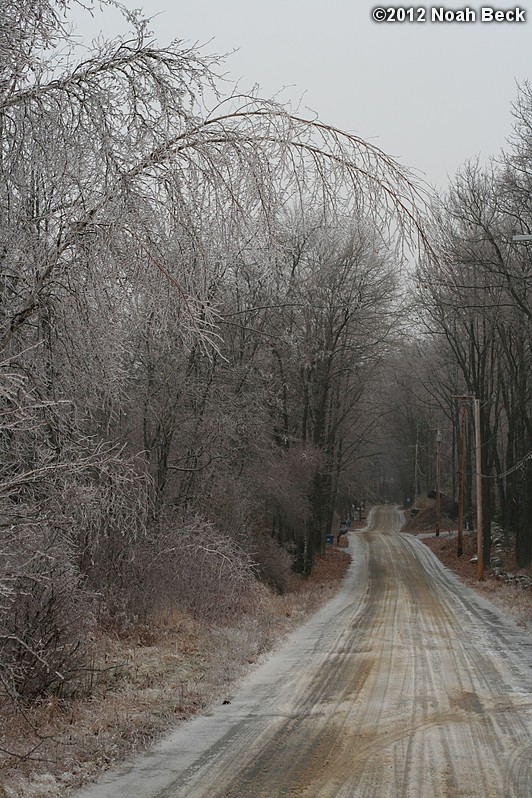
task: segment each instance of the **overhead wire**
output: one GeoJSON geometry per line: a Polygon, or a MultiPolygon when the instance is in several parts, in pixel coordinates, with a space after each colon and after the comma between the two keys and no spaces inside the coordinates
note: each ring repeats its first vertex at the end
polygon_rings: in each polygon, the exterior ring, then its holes
{"type": "Polygon", "coordinates": [[[526,462],[532,458],[532,451],[528,453],[512,467],[506,471],[498,474],[490,475],[481,474],[482,477],[488,479],[501,479],[507,476],[520,469],[524,471],[526,462]]]}

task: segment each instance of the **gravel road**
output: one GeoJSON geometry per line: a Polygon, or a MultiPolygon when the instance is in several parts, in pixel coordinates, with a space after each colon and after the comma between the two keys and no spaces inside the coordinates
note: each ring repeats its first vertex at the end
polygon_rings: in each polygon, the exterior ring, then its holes
{"type": "Polygon", "coordinates": [[[103,777],[98,784],[77,794],[76,798],[370,798],[459,798],[508,798],[532,794],[532,640],[489,604],[464,587],[440,565],[426,546],[399,531],[400,513],[388,506],[373,509],[366,529],[349,535],[353,562],[340,592],[244,681],[227,704],[216,708],[209,715],[187,723],[131,765],[103,777]]]}

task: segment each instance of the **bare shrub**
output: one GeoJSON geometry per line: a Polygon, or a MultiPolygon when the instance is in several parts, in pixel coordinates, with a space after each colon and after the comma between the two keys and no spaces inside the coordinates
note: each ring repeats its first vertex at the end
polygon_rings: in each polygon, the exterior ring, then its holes
{"type": "Polygon", "coordinates": [[[153,524],[150,481],[142,470],[142,463],[136,458],[123,456],[119,451],[107,449],[105,457],[95,460],[84,474],[73,480],[64,480],[63,494],[74,533],[80,570],[87,575],[93,588],[109,600],[129,591],[132,565],[149,538],[149,528],[153,524]]]}
{"type": "Polygon", "coordinates": [[[75,426],[70,403],[44,401],[38,384],[20,365],[7,361],[0,365],[1,386],[0,401],[0,676],[5,694],[12,700],[29,699],[59,691],[74,690],[85,654],[84,645],[88,630],[93,623],[96,604],[113,582],[123,578],[129,545],[145,526],[141,505],[146,505],[145,482],[134,461],[124,457],[116,447],[82,436],[75,426]]]}
{"type": "Polygon", "coordinates": [[[227,534],[223,534],[210,522],[200,517],[181,520],[167,515],[161,520],[158,534],[151,540],[138,541],[135,560],[131,564],[126,613],[144,619],[151,613],[168,611],[177,608],[207,622],[231,621],[239,614],[253,609],[257,600],[257,568],[249,553],[227,534]]]}
{"type": "Polygon", "coordinates": [[[237,613],[251,609],[254,599],[256,567],[249,554],[227,535],[220,533],[210,524],[197,517],[188,523],[182,532],[184,538],[178,573],[178,584],[181,600],[193,614],[202,616],[207,620],[222,618],[229,620],[237,613]]]}
{"type": "Polygon", "coordinates": [[[268,530],[256,530],[251,534],[250,547],[257,564],[257,572],[260,579],[276,592],[282,595],[289,590],[292,577],[292,569],[293,557],[290,551],[278,544],[272,537],[268,530]]]}
{"type": "Polygon", "coordinates": [[[11,699],[30,699],[61,690],[79,676],[79,669],[83,663],[84,647],[82,643],[93,620],[94,595],[83,585],[83,580],[75,564],[72,550],[66,541],[43,524],[39,529],[26,530],[22,539],[18,528],[12,527],[4,537],[0,554],[0,577],[2,589],[2,603],[0,607],[0,677],[5,691],[11,699]]]}

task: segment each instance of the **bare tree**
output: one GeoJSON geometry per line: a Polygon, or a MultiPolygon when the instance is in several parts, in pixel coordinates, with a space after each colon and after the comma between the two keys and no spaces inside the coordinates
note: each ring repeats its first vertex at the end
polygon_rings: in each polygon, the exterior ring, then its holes
{"type": "Polygon", "coordinates": [[[518,562],[528,564],[532,555],[529,516],[530,511],[528,457],[532,447],[530,366],[531,362],[530,293],[530,257],[528,251],[513,244],[512,236],[517,227],[528,229],[530,220],[523,202],[523,189],[529,178],[524,154],[530,147],[529,134],[530,114],[529,89],[525,87],[520,92],[516,108],[516,135],[513,148],[501,163],[486,171],[473,164],[467,165],[457,176],[446,198],[440,201],[434,211],[433,246],[438,255],[437,262],[426,260],[419,270],[420,289],[428,314],[428,324],[435,333],[442,335],[449,353],[460,372],[463,390],[480,398],[482,402],[482,473],[485,479],[485,560],[489,561],[490,520],[494,513],[503,524],[508,535],[515,532],[518,562]]]}
{"type": "Polygon", "coordinates": [[[368,142],[256,94],[222,93],[222,59],[178,41],[163,49],[152,42],[143,16],[123,10],[130,31],[126,36],[81,48],[69,27],[68,5],[60,0],[5,1],[0,34],[0,342],[4,360],[0,416],[2,536],[0,657],[4,687],[13,698],[53,691],[78,667],[79,607],[88,622],[119,607],[136,616],[161,603],[154,584],[167,584],[167,602],[186,602],[188,563],[199,563],[209,590],[219,589],[228,608],[234,597],[250,601],[249,585],[274,551],[280,568],[287,564],[282,552],[260,545],[265,516],[275,514],[291,527],[289,538],[304,546],[306,571],[330,526],[339,477],[357,441],[352,400],[360,395],[356,371],[376,366],[393,324],[385,315],[393,270],[384,250],[392,240],[413,243],[424,237],[420,211],[425,196],[409,172],[368,142]],[[142,598],[134,575],[141,567],[151,587],[142,598]],[[287,211],[301,226],[302,237],[287,235],[287,211]],[[162,562],[181,574],[181,589],[163,568],[162,562]],[[346,217],[356,218],[361,226],[346,234],[346,217]],[[28,584],[39,586],[31,601],[28,584]]]}

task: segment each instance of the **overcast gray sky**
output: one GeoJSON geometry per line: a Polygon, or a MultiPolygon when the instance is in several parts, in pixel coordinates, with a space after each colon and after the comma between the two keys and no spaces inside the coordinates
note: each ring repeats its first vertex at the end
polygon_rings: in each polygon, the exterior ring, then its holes
{"type": "MultiPolygon", "coordinates": [[[[143,4],[137,0],[124,0],[129,8],[143,7],[149,16],[159,14],[151,26],[162,45],[175,37],[192,42],[206,43],[206,51],[222,53],[238,49],[227,60],[228,73],[245,90],[258,83],[264,96],[270,96],[287,86],[280,97],[296,101],[303,96],[303,104],[315,110],[322,120],[362,135],[405,163],[424,172],[428,181],[442,188],[464,160],[478,156],[484,159],[499,153],[511,131],[511,103],[516,97],[516,83],[532,78],[532,2],[521,6],[529,19],[520,23],[483,23],[478,20],[481,6],[468,6],[477,13],[477,22],[430,23],[431,9],[441,6],[403,6],[427,9],[427,21],[412,23],[373,22],[372,16],[373,3],[350,0],[331,0],[327,3],[314,0],[270,0],[268,4],[249,0],[203,0],[195,4],[181,0],[152,0],[143,4]]],[[[107,37],[118,31],[118,21],[106,12],[95,20],[107,37]]],[[[78,33],[92,37],[96,29],[82,17],[78,33]]],[[[516,8],[512,5],[499,3],[499,8],[516,8]]],[[[458,3],[445,8],[464,8],[458,3]]]]}

